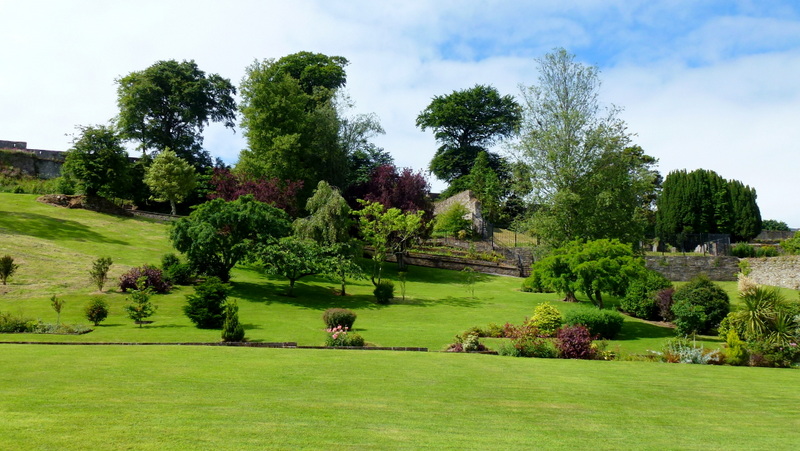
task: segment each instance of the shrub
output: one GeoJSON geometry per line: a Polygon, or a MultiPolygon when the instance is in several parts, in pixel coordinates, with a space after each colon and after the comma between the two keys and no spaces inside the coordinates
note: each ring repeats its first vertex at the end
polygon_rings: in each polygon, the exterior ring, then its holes
{"type": "Polygon", "coordinates": [[[180,258],[175,254],[173,253],[163,254],[161,261],[161,267],[164,272],[169,268],[173,266],[177,265],[181,263],[180,258]]]}
{"type": "Polygon", "coordinates": [[[38,322],[32,319],[14,316],[9,313],[0,313],[0,333],[30,333],[35,332],[38,322]]]}
{"type": "Polygon", "coordinates": [[[562,317],[560,311],[548,302],[545,302],[538,305],[534,310],[534,314],[527,323],[529,325],[536,328],[542,336],[551,336],[562,326],[562,317]]]}
{"type": "Polygon", "coordinates": [[[675,322],[679,333],[686,334],[691,332],[702,333],[707,333],[716,328],[730,311],[730,304],[728,294],[706,276],[702,275],[696,277],[686,284],[675,291],[673,295],[674,303],[672,310],[675,316],[675,322]]]}
{"type": "Polygon", "coordinates": [[[561,328],[558,332],[556,343],[556,348],[558,349],[560,357],[568,359],[592,359],[594,356],[594,349],[592,346],[592,337],[588,329],[580,325],[575,326],[566,326],[561,328]]]}
{"type": "Polygon", "coordinates": [[[245,334],[243,326],[239,323],[238,312],[238,304],[234,301],[227,301],[225,304],[225,319],[223,325],[221,337],[222,341],[227,342],[240,342],[244,341],[245,334]]]}
{"type": "Polygon", "coordinates": [[[335,326],[337,327],[326,329],[328,336],[326,339],[326,346],[363,347],[365,343],[363,337],[359,334],[349,332],[348,328],[340,326],[335,326]]]}
{"type": "Polygon", "coordinates": [[[529,276],[523,280],[521,291],[526,292],[534,292],[538,293],[551,292],[553,291],[543,283],[542,277],[541,270],[533,270],[529,276]]]}
{"type": "Polygon", "coordinates": [[[800,361],[800,346],[795,342],[783,344],[764,342],[753,342],[748,343],[749,359],[750,366],[772,367],[787,368],[800,361]]]}
{"type": "Polygon", "coordinates": [[[737,366],[746,364],[748,361],[748,357],[745,345],[747,344],[741,340],[736,330],[731,329],[727,331],[726,337],[726,363],[737,366]]]}
{"type": "Polygon", "coordinates": [[[470,333],[468,331],[463,334],[455,336],[455,342],[451,344],[447,347],[446,352],[475,352],[486,351],[487,349],[479,340],[479,335],[475,333],[470,333]]]}
{"type": "Polygon", "coordinates": [[[158,308],[149,301],[152,294],[152,288],[146,286],[146,278],[143,276],[137,280],[137,289],[132,290],[130,295],[131,303],[124,308],[129,317],[141,327],[144,320],[154,314],[157,309],[158,308]]]}
{"type": "Polygon", "coordinates": [[[192,283],[194,274],[193,268],[187,263],[182,263],[179,257],[173,253],[169,253],[162,256],[161,266],[164,278],[168,283],[179,285],[188,285],[192,283]]]}
{"type": "Polygon", "coordinates": [[[467,238],[472,233],[472,223],[470,219],[464,218],[470,214],[466,207],[460,203],[454,203],[446,210],[436,217],[433,230],[435,234],[442,236],[448,236],[457,237],[461,239],[467,238]]]}
{"type": "Polygon", "coordinates": [[[623,310],[631,315],[636,317],[650,320],[658,318],[658,309],[655,296],[658,291],[672,287],[672,283],[664,276],[658,272],[649,269],[643,272],[641,276],[631,281],[627,289],[625,297],[621,300],[620,305],[623,310]]]}
{"type": "Polygon", "coordinates": [[[218,329],[222,327],[225,319],[225,304],[228,294],[231,289],[229,285],[222,283],[220,279],[216,277],[208,277],[207,280],[195,287],[195,294],[186,296],[188,304],[183,307],[183,310],[186,315],[198,328],[205,329],[218,329]]]}
{"type": "Polygon", "coordinates": [[[89,273],[92,281],[97,287],[101,292],[107,280],[108,271],[113,263],[112,257],[101,257],[93,262],[92,270],[89,273]]]}
{"type": "Polygon", "coordinates": [[[391,281],[387,280],[383,280],[376,285],[373,293],[376,298],[378,304],[387,305],[394,297],[394,285],[391,281]]]}
{"type": "Polygon", "coordinates": [[[323,319],[328,329],[332,329],[339,325],[351,330],[357,317],[357,314],[351,310],[339,308],[332,308],[325,311],[323,315],[323,319]]]}
{"type": "Polygon", "coordinates": [[[667,288],[657,292],[655,295],[655,302],[657,309],[659,318],[664,321],[671,321],[674,319],[674,315],[672,311],[672,307],[674,303],[673,296],[674,292],[674,288],[667,288]]]}
{"type": "Polygon", "coordinates": [[[780,245],[782,250],[787,253],[793,255],[800,254],[800,233],[795,233],[795,235],[791,238],[781,241],[780,245]]]}
{"type": "Polygon", "coordinates": [[[167,293],[171,288],[170,284],[164,280],[163,273],[160,269],[147,265],[142,265],[144,266],[131,268],[127,273],[123,274],[120,278],[119,286],[122,292],[129,290],[135,290],[144,288],[148,288],[157,293],[167,293]],[[144,284],[143,288],[138,286],[140,279],[143,279],[144,284]]]}
{"type": "Polygon", "coordinates": [[[754,281],[748,276],[741,273],[737,273],[737,290],[740,296],[744,296],[757,290],[758,284],[754,281]]]}
{"type": "Polygon", "coordinates": [[[85,309],[85,317],[96,326],[107,318],[109,311],[107,302],[103,298],[95,296],[91,298],[85,309]]]}
{"type": "Polygon", "coordinates": [[[770,245],[766,245],[757,248],[756,253],[756,257],[762,258],[771,257],[778,257],[779,253],[776,247],[770,245]]]}
{"type": "Polygon", "coordinates": [[[741,258],[749,258],[756,257],[756,250],[753,246],[742,242],[737,244],[731,248],[731,255],[741,258]]]}
{"type": "Polygon", "coordinates": [[[4,286],[7,284],[7,279],[13,275],[16,271],[20,265],[14,264],[14,259],[10,255],[6,255],[0,258],[0,280],[4,286]]]}
{"type": "Polygon", "coordinates": [[[570,326],[581,325],[585,326],[593,337],[600,337],[606,339],[614,339],[621,329],[623,324],[624,319],[622,315],[617,312],[608,310],[600,310],[592,308],[576,310],[567,313],[565,319],[565,324],[570,326]]]}
{"type": "Polygon", "coordinates": [[[721,356],[718,350],[708,351],[700,346],[695,346],[690,340],[680,337],[675,337],[665,341],[661,354],[664,361],[672,363],[705,364],[718,364],[721,360],[721,356]]]}
{"type": "Polygon", "coordinates": [[[523,326],[518,328],[513,329],[511,340],[501,344],[498,354],[507,356],[522,357],[545,358],[554,358],[558,356],[558,352],[550,339],[539,337],[539,331],[532,327],[523,326]]]}
{"type": "Polygon", "coordinates": [[[504,335],[504,331],[503,327],[495,323],[490,323],[487,327],[484,332],[486,337],[498,338],[502,338],[504,335]]]}

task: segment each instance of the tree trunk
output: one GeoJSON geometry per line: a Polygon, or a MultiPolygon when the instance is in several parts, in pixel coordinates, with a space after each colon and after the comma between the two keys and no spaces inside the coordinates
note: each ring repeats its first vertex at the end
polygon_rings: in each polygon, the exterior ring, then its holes
{"type": "Polygon", "coordinates": [[[174,200],[170,200],[171,212],[171,213],[173,216],[177,214],[176,211],[176,204],[174,200]]]}
{"type": "Polygon", "coordinates": [[[603,309],[604,306],[603,303],[602,295],[600,290],[595,290],[596,303],[599,309],[603,309]]]}
{"type": "Polygon", "coordinates": [[[565,302],[578,302],[577,298],[575,296],[574,292],[567,292],[564,299],[562,300],[565,302]]]}
{"type": "Polygon", "coordinates": [[[289,288],[287,295],[287,296],[292,297],[294,297],[293,292],[294,285],[295,283],[295,279],[289,279],[290,283],[289,288]]]}

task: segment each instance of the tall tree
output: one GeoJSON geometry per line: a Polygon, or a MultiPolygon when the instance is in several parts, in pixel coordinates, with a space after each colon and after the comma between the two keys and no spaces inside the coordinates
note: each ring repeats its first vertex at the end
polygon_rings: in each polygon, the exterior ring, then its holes
{"type": "Polygon", "coordinates": [[[210,154],[202,148],[204,127],[211,122],[220,122],[230,128],[234,128],[235,106],[233,96],[237,92],[230,81],[217,74],[206,75],[193,61],[181,61],[169,60],[157,62],[143,71],[133,72],[117,80],[118,86],[119,126],[125,138],[137,141],[143,153],[150,151],[159,152],[170,149],[197,169],[213,167],[210,154]]]}
{"type": "Polygon", "coordinates": [[[197,185],[197,175],[195,169],[186,161],[170,150],[165,150],[157,155],[150,167],[146,170],[144,181],[156,196],[157,201],[169,201],[172,215],[177,215],[176,203],[184,200],[197,185]]]}
{"type": "Polygon", "coordinates": [[[588,239],[615,238],[634,243],[642,238],[647,215],[641,214],[657,188],[658,174],[651,168],[656,160],[643,154],[639,148],[630,147],[630,137],[616,107],[602,108],[598,100],[600,82],[597,68],[580,63],[564,49],[558,49],[539,60],[539,84],[523,88],[524,110],[521,138],[516,148],[518,155],[526,166],[536,210],[530,223],[534,233],[555,244],[578,238],[588,239]]]}
{"type": "Polygon", "coordinates": [[[270,242],[287,234],[291,228],[285,212],[264,203],[254,200],[252,196],[247,195],[230,202],[218,198],[200,205],[187,217],[174,222],[170,230],[170,240],[175,248],[186,255],[191,265],[200,273],[218,277],[224,282],[229,281],[231,269],[241,260],[250,254],[257,244],[270,242]]]}
{"type": "Polygon", "coordinates": [[[256,61],[246,69],[246,74],[241,86],[242,101],[240,107],[243,118],[241,123],[249,147],[242,151],[236,170],[256,179],[302,180],[305,186],[298,196],[301,204],[307,199],[320,180],[325,180],[336,186],[343,186],[347,180],[348,165],[347,156],[339,140],[340,121],[333,100],[336,89],[344,86],[346,80],[344,69],[347,59],[302,52],[274,60],[256,61]]]}
{"type": "Polygon", "coordinates": [[[376,287],[381,283],[383,263],[391,252],[398,257],[398,265],[400,269],[404,268],[402,256],[411,245],[413,240],[420,235],[423,229],[423,211],[409,212],[405,213],[397,208],[387,208],[379,202],[362,201],[363,209],[353,212],[358,216],[360,232],[366,244],[373,247],[373,270],[371,280],[376,287]]]}
{"type": "Polygon", "coordinates": [[[388,208],[396,208],[404,212],[424,211],[426,220],[431,219],[433,207],[430,198],[430,186],[421,172],[415,172],[410,168],[404,168],[400,171],[393,165],[383,165],[374,170],[368,183],[354,187],[350,191],[350,195],[356,198],[379,203],[388,208]]]}
{"type": "Polygon", "coordinates": [[[127,196],[130,183],[130,165],[128,157],[122,144],[122,140],[112,127],[102,126],[79,126],[80,135],[74,138],[72,148],[67,151],[64,165],[62,169],[65,175],[76,180],[87,196],[94,197],[98,196],[109,198],[127,196]]]}
{"type": "Polygon", "coordinates": [[[429,106],[418,115],[416,123],[422,130],[433,129],[436,140],[441,144],[430,164],[430,170],[438,178],[450,183],[457,178],[468,175],[478,155],[500,140],[514,135],[521,120],[521,108],[511,95],[501,96],[494,86],[476,85],[471,88],[454,92],[448,95],[434,97],[429,106]]]}

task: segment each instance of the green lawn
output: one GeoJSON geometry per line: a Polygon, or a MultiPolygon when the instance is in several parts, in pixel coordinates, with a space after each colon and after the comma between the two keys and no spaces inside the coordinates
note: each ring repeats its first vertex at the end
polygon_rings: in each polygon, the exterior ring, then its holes
{"type": "Polygon", "coordinates": [[[19,449],[335,449],[643,449],[797,449],[800,444],[800,392],[794,370],[622,362],[547,360],[461,354],[186,347],[0,345],[0,367],[4,369],[0,390],[0,443],[19,449]]]}

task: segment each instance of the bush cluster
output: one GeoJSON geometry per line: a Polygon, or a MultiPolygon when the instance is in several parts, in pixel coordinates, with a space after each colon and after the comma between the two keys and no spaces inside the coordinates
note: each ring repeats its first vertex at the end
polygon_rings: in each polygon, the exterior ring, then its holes
{"type": "Polygon", "coordinates": [[[183,308],[184,313],[198,328],[205,329],[218,329],[222,327],[225,320],[225,306],[227,297],[231,288],[229,285],[222,283],[220,279],[212,276],[207,278],[204,282],[195,287],[195,293],[191,295],[187,295],[187,304],[183,308]]]}
{"type": "Polygon", "coordinates": [[[325,345],[333,347],[363,347],[365,343],[364,338],[359,334],[350,332],[346,327],[338,326],[334,328],[330,328],[326,330],[328,334],[325,345]]]}
{"type": "Polygon", "coordinates": [[[756,257],[757,253],[756,248],[748,243],[740,242],[731,248],[731,255],[740,258],[749,258],[756,257]]]}
{"type": "Polygon", "coordinates": [[[659,319],[661,310],[659,307],[656,296],[662,290],[671,288],[672,284],[668,279],[659,272],[647,269],[641,276],[631,281],[627,289],[625,297],[621,299],[620,304],[622,310],[635,317],[651,320],[659,319]]]}
{"type": "Polygon", "coordinates": [[[691,341],[682,337],[674,337],[666,341],[663,346],[660,354],[663,361],[670,363],[709,364],[718,364],[722,363],[723,357],[718,350],[708,351],[701,346],[697,346],[691,341]]]}
{"type": "Polygon", "coordinates": [[[716,328],[730,311],[729,297],[725,291],[715,284],[706,276],[700,275],[678,289],[673,294],[674,303],[672,307],[677,334],[686,335],[693,333],[707,333],[716,328]]]}
{"type": "Polygon", "coordinates": [[[561,314],[559,310],[548,302],[544,302],[535,307],[533,315],[525,324],[537,329],[542,336],[553,336],[561,326],[563,322],[561,314]]]}
{"type": "Polygon", "coordinates": [[[177,255],[171,253],[169,254],[165,254],[162,258],[162,264],[161,266],[164,277],[167,282],[177,285],[189,285],[193,282],[194,272],[188,263],[182,263],[180,259],[177,255]]]}
{"type": "Polygon", "coordinates": [[[565,324],[569,326],[584,325],[589,331],[591,336],[606,339],[614,339],[619,332],[621,331],[624,319],[622,315],[615,311],[607,310],[601,310],[594,308],[584,308],[586,309],[574,310],[567,313],[565,319],[565,324]]]}
{"type": "Polygon", "coordinates": [[[376,298],[378,304],[384,305],[388,305],[394,297],[394,285],[391,281],[387,280],[383,280],[376,285],[373,293],[376,298]]]}
{"type": "Polygon", "coordinates": [[[339,326],[349,329],[352,329],[354,323],[357,317],[356,313],[348,309],[338,308],[332,308],[325,311],[323,315],[323,320],[329,330],[339,326]]]}
{"type": "Polygon", "coordinates": [[[594,349],[592,346],[592,336],[588,329],[580,324],[575,326],[567,326],[563,327],[559,330],[555,344],[560,356],[567,359],[590,359],[594,358],[594,349]]]}
{"type": "Polygon", "coordinates": [[[124,274],[120,276],[119,286],[122,292],[126,292],[129,290],[136,290],[142,288],[149,288],[156,292],[161,294],[169,292],[171,288],[170,284],[164,279],[163,272],[158,268],[148,265],[144,265],[140,267],[134,267],[124,274]],[[144,287],[138,287],[137,282],[143,277],[144,287]]]}

